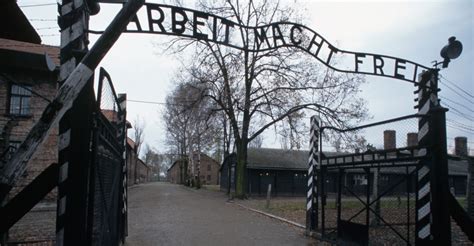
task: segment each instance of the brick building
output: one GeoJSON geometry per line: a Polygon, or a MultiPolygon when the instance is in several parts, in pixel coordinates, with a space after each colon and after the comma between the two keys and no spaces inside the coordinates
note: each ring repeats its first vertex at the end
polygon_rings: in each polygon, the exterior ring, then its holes
{"type": "MultiPolygon", "coordinates": [[[[250,148],[248,152],[246,169],[244,173],[245,177],[244,189],[248,194],[260,196],[266,195],[268,185],[271,184],[273,196],[305,196],[307,191],[307,180],[308,150],[292,150],[261,148],[250,148]]],[[[457,196],[464,197],[468,192],[468,183],[469,173],[468,169],[469,163],[467,153],[467,138],[456,138],[455,147],[455,155],[448,155],[448,178],[450,191],[457,196]],[[458,158],[462,156],[467,158],[458,158]]],[[[408,191],[412,193],[416,190],[414,176],[411,176],[412,182],[398,182],[408,175],[405,167],[387,167],[380,170],[379,175],[379,190],[385,191],[395,184],[400,183],[391,188],[387,195],[391,195],[408,191]]],[[[344,186],[356,193],[363,194],[367,191],[367,186],[372,187],[375,173],[372,169],[369,176],[362,168],[347,169],[342,176],[344,186]]],[[[233,153],[224,159],[221,170],[221,190],[235,193],[237,155],[233,153]]],[[[417,144],[417,133],[408,133],[405,140],[397,145],[396,139],[397,133],[392,130],[386,130],[383,135],[383,148],[387,150],[402,146],[413,146],[417,144]]],[[[331,170],[326,173],[325,191],[334,194],[338,192],[338,173],[331,170]]],[[[327,156],[340,156],[346,153],[326,151],[322,153],[327,156]]],[[[371,193],[374,188],[369,188],[371,193]]],[[[472,188],[470,194],[474,193],[472,188]]]]}
{"type": "MultiPolygon", "coordinates": [[[[7,30],[2,26],[0,41],[0,148],[1,157],[0,168],[25,138],[31,128],[39,119],[44,109],[56,94],[58,88],[57,81],[59,58],[59,47],[42,45],[38,35],[26,18],[16,5],[8,4],[9,1],[0,4],[1,15],[11,16],[14,12],[16,17],[11,17],[9,23],[20,23],[16,30],[21,30],[18,34],[13,30],[7,30]]],[[[57,161],[57,128],[55,128],[45,142],[28,163],[26,172],[13,189],[11,195],[15,194],[31,181],[43,170],[52,163],[57,161]]],[[[53,201],[55,198],[53,193],[47,196],[47,200],[53,201]]]]}
{"type": "MultiPolygon", "coordinates": [[[[206,185],[218,185],[219,183],[219,173],[220,165],[217,161],[205,154],[201,153],[200,156],[200,165],[199,172],[201,184],[206,185]]],[[[193,157],[194,171],[195,175],[197,175],[198,165],[198,154],[194,153],[193,157]]]]}
{"type": "Polygon", "coordinates": [[[167,178],[170,183],[179,184],[184,184],[184,178],[182,169],[184,168],[186,160],[182,159],[181,159],[174,161],[172,165],[168,168],[167,173],[167,178]]]}
{"type": "MultiPolygon", "coordinates": [[[[190,165],[187,165],[187,177],[189,178],[196,177],[199,173],[201,184],[206,185],[218,185],[220,180],[219,175],[220,164],[212,158],[207,155],[203,153],[200,154],[200,160],[197,153],[193,153],[193,160],[190,161],[190,165]]],[[[186,169],[186,163],[188,160],[179,159],[181,160],[176,160],[168,170],[167,175],[169,182],[178,184],[182,184],[186,182],[184,175],[184,169],[186,169]]]]}
{"type": "Polygon", "coordinates": [[[150,167],[143,162],[139,157],[137,153],[137,149],[134,141],[127,137],[126,154],[127,170],[127,174],[128,186],[141,183],[149,182],[150,180],[151,171],[150,167]]]}
{"type": "MultiPolygon", "coordinates": [[[[35,123],[39,120],[44,109],[57,93],[57,78],[59,71],[59,47],[43,45],[39,36],[20,9],[15,1],[9,0],[0,2],[0,155],[0,174],[5,163],[17,149],[35,123]]],[[[37,244],[47,245],[53,242],[55,237],[56,201],[56,189],[45,197],[42,203],[38,205],[11,228],[8,235],[0,236],[0,243],[7,242],[11,245],[16,245],[20,242],[32,245],[37,244]]],[[[24,175],[16,182],[7,200],[14,196],[35,178],[48,166],[58,160],[57,136],[59,132],[55,126],[45,141],[37,150],[28,163],[24,175]]]]}
{"type": "MultiPolygon", "coordinates": [[[[126,152],[127,174],[127,181],[128,186],[141,183],[148,182],[150,181],[152,172],[150,167],[143,162],[139,157],[137,153],[137,148],[135,142],[131,138],[127,137],[126,146],[126,152]]],[[[102,110],[102,112],[107,119],[111,122],[117,122],[118,118],[116,112],[112,110],[102,110]]],[[[130,122],[126,121],[126,126],[127,130],[133,127],[130,122]]]]}
{"type": "Polygon", "coordinates": [[[136,167],[137,173],[138,183],[145,183],[150,181],[151,176],[150,176],[152,172],[151,173],[151,168],[144,162],[140,159],[138,157],[137,162],[137,169],[136,167]]]}
{"type": "MultiPolygon", "coordinates": [[[[135,143],[132,139],[127,137],[126,146],[127,177],[128,186],[141,183],[148,182],[151,180],[151,176],[152,172],[150,167],[143,162],[139,157],[137,153],[137,148],[135,143]]],[[[112,110],[102,110],[102,112],[107,119],[111,122],[117,122],[118,118],[116,112],[112,110]]],[[[130,122],[126,121],[126,126],[127,130],[133,127],[130,122]]]]}

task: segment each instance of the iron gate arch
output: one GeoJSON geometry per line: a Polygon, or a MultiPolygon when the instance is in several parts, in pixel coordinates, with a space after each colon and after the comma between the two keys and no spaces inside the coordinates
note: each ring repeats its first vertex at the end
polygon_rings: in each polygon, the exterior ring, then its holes
{"type": "MultiPolygon", "coordinates": [[[[60,129],[61,135],[68,136],[70,128],[67,122],[71,116],[66,113],[70,107],[78,98],[82,100],[81,91],[89,85],[88,81],[93,75],[94,70],[130,21],[136,24],[138,29],[133,32],[141,32],[136,14],[139,8],[144,4],[144,0],[131,0],[127,2],[108,28],[94,45],[91,50],[87,52],[88,34],[89,30],[88,23],[90,11],[87,6],[93,1],[77,0],[64,0],[59,7],[59,24],[61,28],[61,70],[59,81],[63,84],[54,100],[45,111],[41,121],[37,123],[10,161],[5,166],[6,173],[0,177],[0,199],[2,201],[24,169],[26,161],[30,158],[53,124],[62,118],[60,129]]],[[[320,35],[314,31],[299,24],[282,22],[253,27],[243,26],[221,17],[179,7],[161,5],[157,4],[146,4],[148,10],[154,10],[160,12],[159,8],[170,8],[174,14],[179,13],[185,20],[186,12],[191,13],[196,20],[194,25],[198,25],[203,19],[213,18],[226,26],[225,31],[234,26],[253,30],[255,38],[252,45],[258,49],[249,49],[250,45],[245,43],[242,49],[248,52],[259,52],[262,44],[267,43],[269,49],[291,46],[304,49],[314,57],[330,68],[330,60],[336,55],[348,55],[354,61],[353,67],[348,69],[332,68],[339,71],[388,77],[411,82],[418,86],[419,103],[418,110],[423,115],[431,111],[439,105],[437,94],[437,69],[431,69],[405,59],[375,54],[346,51],[336,48],[320,35]],[[309,43],[304,46],[290,33],[291,42],[287,42],[281,35],[265,36],[263,30],[271,28],[273,32],[279,33],[281,25],[290,25],[291,32],[310,33],[309,43]],[[383,59],[393,60],[395,66],[390,74],[383,72],[383,59]],[[421,82],[416,82],[416,77],[420,69],[428,69],[430,78],[421,82]],[[361,67],[367,57],[373,62],[373,69],[364,71],[361,67]],[[414,68],[412,74],[402,74],[408,64],[414,68]],[[320,56],[320,49],[327,49],[328,56],[320,56]],[[270,44],[269,40],[273,40],[274,46],[270,44]],[[316,51],[310,49],[315,47],[316,51]]],[[[423,210],[427,205],[439,210],[440,206],[438,194],[427,189],[417,191],[423,193],[423,199],[417,200],[417,208],[419,213],[423,213],[424,220],[416,220],[417,229],[416,234],[421,243],[431,242],[440,238],[445,239],[442,235],[446,214],[432,216],[434,221],[425,219],[431,216],[430,210],[423,210]]],[[[318,136],[312,132],[312,149],[310,155],[308,187],[308,201],[307,205],[308,215],[308,231],[314,231],[318,223],[314,223],[317,216],[317,205],[317,198],[320,194],[316,188],[317,179],[315,174],[321,163],[321,154],[317,147],[318,136]]],[[[418,134],[433,137],[428,132],[435,128],[440,134],[438,138],[441,148],[434,148],[433,155],[440,157],[440,161],[445,163],[445,136],[441,133],[443,126],[433,126],[421,119],[418,134]]],[[[182,28],[185,25],[172,18],[172,31],[168,32],[160,25],[163,20],[153,18],[149,15],[148,20],[150,25],[157,24],[160,28],[159,34],[168,34],[186,37],[182,28]]],[[[66,199],[66,193],[59,182],[58,215],[59,223],[64,223],[62,215],[73,212],[61,206],[66,199]]],[[[423,187],[429,187],[430,182],[439,182],[444,184],[444,180],[426,178],[431,176],[431,166],[424,163],[422,169],[424,174],[418,179],[427,181],[423,187]]],[[[218,41],[214,38],[208,38],[194,28],[193,35],[188,35],[189,38],[218,41]]],[[[58,226],[57,236],[59,245],[64,244],[64,231],[58,226]]],[[[62,158],[59,164],[60,171],[67,167],[67,159],[62,158]]],[[[432,122],[444,122],[444,113],[434,114],[439,119],[432,122]]],[[[229,34],[225,34],[225,39],[219,43],[232,47],[228,40],[229,34]]],[[[67,171],[65,175],[60,176],[60,180],[68,180],[67,171]]],[[[441,188],[441,193],[446,192],[441,188]]]]}
{"type": "MultiPolygon", "coordinates": [[[[264,50],[261,45],[267,43],[267,49],[274,49],[282,47],[295,47],[306,51],[325,65],[338,71],[351,73],[366,74],[377,76],[387,77],[410,82],[418,86],[417,94],[420,95],[418,107],[420,114],[425,114],[438,105],[437,90],[437,69],[430,69],[425,66],[404,59],[388,56],[366,53],[346,51],[336,48],[320,35],[311,29],[296,23],[284,22],[270,23],[266,25],[251,27],[242,25],[218,16],[186,8],[160,4],[145,3],[149,30],[144,30],[136,14],[139,5],[144,3],[137,0],[137,2],[129,1],[123,9],[133,9],[134,13],[127,13],[128,21],[135,24],[137,30],[130,30],[122,23],[120,32],[141,33],[150,33],[179,36],[213,42],[249,52],[258,52],[264,50]],[[242,47],[231,43],[229,39],[229,30],[234,27],[254,30],[254,39],[252,45],[244,41],[242,47]],[[218,21],[225,26],[224,40],[217,40],[216,31],[212,32],[212,37],[199,31],[195,26],[204,25],[203,20],[213,19],[214,31],[218,21]],[[331,66],[330,62],[334,55],[349,55],[354,62],[353,67],[346,69],[331,66]],[[307,45],[303,47],[301,40],[295,40],[294,32],[309,33],[312,37],[307,45]],[[171,29],[167,31],[162,22],[167,18],[162,8],[170,9],[171,15],[171,29]],[[289,25],[291,31],[289,35],[291,42],[286,42],[280,30],[280,25],[289,25]],[[391,59],[395,65],[391,74],[384,72],[384,59],[391,59]],[[362,70],[361,66],[366,58],[371,59],[373,63],[372,70],[362,70]],[[418,82],[417,73],[427,71],[432,78],[418,82]],[[186,34],[185,24],[188,22],[193,25],[192,34],[186,34]],[[267,31],[270,27],[274,34],[272,38],[265,35],[265,27],[267,31]],[[320,49],[328,49],[327,56],[320,56],[320,49]],[[413,73],[405,74],[407,67],[411,65],[413,73]],[[159,14],[160,18],[153,18],[152,11],[159,14]],[[187,13],[193,15],[193,23],[190,22],[187,13]],[[179,15],[183,18],[179,22],[175,15],[179,15]],[[158,26],[159,30],[154,30],[154,24],[158,26]],[[269,40],[273,40],[274,44],[272,48],[269,40]],[[312,47],[316,47],[316,51],[311,51],[312,47]],[[429,79],[431,83],[426,83],[429,79]]],[[[319,193],[316,184],[318,182],[316,172],[322,158],[317,159],[315,155],[320,152],[313,148],[310,153],[310,159],[308,172],[307,232],[312,232],[317,226],[315,207],[319,193]]],[[[442,235],[443,229],[438,227],[444,223],[433,223],[435,230],[430,230],[431,220],[423,221],[416,220],[416,228],[417,242],[421,243],[440,238],[447,239],[442,235]]],[[[431,176],[431,166],[423,163],[424,180],[429,180],[425,177],[431,176]]],[[[420,121],[420,133],[432,127],[427,123],[420,121]]],[[[433,204],[431,198],[424,200],[423,208],[433,204]]],[[[312,134],[312,143],[318,142],[318,137],[312,134]]],[[[95,63],[90,64],[82,63],[89,68],[96,67],[95,63]]],[[[90,33],[102,33],[107,34],[107,29],[106,32],[86,30],[90,33]]],[[[431,216],[430,209],[424,216],[431,216]]],[[[440,141],[445,145],[445,139],[440,141]]],[[[444,119],[444,114],[439,117],[444,119]]]]}

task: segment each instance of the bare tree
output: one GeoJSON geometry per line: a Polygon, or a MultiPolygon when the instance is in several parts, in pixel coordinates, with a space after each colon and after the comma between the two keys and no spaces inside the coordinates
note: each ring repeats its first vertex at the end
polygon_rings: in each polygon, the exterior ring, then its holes
{"type": "Polygon", "coordinates": [[[179,172],[180,170],[180,183],[184,183],[187,179],[188,171],[188,163],[186,159],[188,140],[188,130],[190,118],[185,112],[186,110],[186,95],[182,85],[178,82],[178,86],[167,96],[166,101],[167,107],[166,107],[162,116],[166,127],[167,140],[166,143],[170,148],[169,152],[176,153],[175,159],[180,161],[179,172]]]}
{"type": "Polygon", "coordinates": [[[180,158],[180,155],[173,152],[173,150],[169,150],[161,154],[158,154],[162,156],[161,160],[163,161],[160,164],[160,168],[161,172],[160,175],[163,174],[166,179],[167,175],[167,172],[168,170],[174,162],[180,158]]]}
{"type": "Polygon", "coordinates": [[[164,157],[164,156],[160,154],[154,149],[147,144],[145,145],[144,154],[144,161],[147,166],[149,166],[152,170],[152,176],[155,181],[157,181],[162,170],[162,165],[164,157]]]}
{"type": "Polygon", "coordinates": [[[135,150],[137,154],[137,156],[140,156],[141,148],[144,141],[145,135],[144,137],[145,122],[137,116],[134,121],[133,128],[134,128],[133,139],[135,143],[135,150]]]}
{"type": "MultiPolygon", "coordinates": [[[[194,43],[196,52],[186,65],[187,71],[201,86],[204,97],[211,98],[216,106],[226,114],[228,122],[231,128],[237,154],[237,166],[236,197],[244,197],[244,174],[246,165],[248,144],[254,140],[263,132],[272,126],[288,129],[287,134],[295,146],[304,139],[301,134],[304,130],[301,126],[301,120],[308,117],[310,112],[317,113],[326,124],[344,127],[355,121],[364,119],[367,112],[364,101],[357,96],[360,84],[364,82],[363,77],[337,73],[331,70],[321,68],[314,59],[299,49],[288,47],[257,52],[251,52],[245,49],[235,50],[209,41],[205,39],[195,40],[176,38],[172,43],[178,52],[194,43]]],[[[243,3],[238,1],[223,1],[199,1],[199,7],[205,11],[230,18],[241,26],[258,26],[279,21],[287,21],[294,11],[291,7],[282,5],[279,1],[250,1],[243,3]]],[[[255,36],[252,28],[241,28],[235,36],[244,44],[255,43],[263,46],[265,42],[254,42],[255,36]]],[[[288,33],[282,30],[281,33],[288,33]]]]}
{"type": "Polygon", "coordinates": [[[193,158],[194,153],[206,152],[215,147],[217,138],[221,135],[222,130],[220,128],[218,118],[215,114],[215,106],[209,98],[203,96],[204,90],[200,88],[200,84],[194,82],[183,77],[177,76],[178,80],[176,89],[167,97],[167,107],[163,118],[167,127],[167,133],[170,137],[167,144],[178,150],[183,157],[188,156],[187,161],[182,171],[186,177],[190,175],[190,181],[198,187],[200,186],[200,155],[196,154],[197,158],[193,158]]]}
{"type": "Polygon", "coordinates": [[[249,143],[249,147],[252,148],[260,148],[262,147],[264,138],[263,135],[259,135],[257,136],[249,143]]]}
{"type": "Polygon", "coordinates": [[[134,131],[133,132],[133,140],[135,143],[134,150],[133,150],[135,153],[137,158],[134,159],[134,174],[135,180],[132,181],[136,183],[139,182],[138,173],[138,161],[140,154],[141,146],[144,140],[144,129],[145,125],[143,121],[137,116],[134,121],[133,126],[134,131]]]}

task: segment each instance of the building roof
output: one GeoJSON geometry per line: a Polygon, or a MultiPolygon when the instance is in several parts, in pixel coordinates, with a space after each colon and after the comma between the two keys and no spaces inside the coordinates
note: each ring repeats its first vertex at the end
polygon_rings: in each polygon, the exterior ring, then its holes
{"type": "Polygon", "coordinates": [[[41,39],[37,32],[28,20],[17,4],[15,0],[2,0],[0,3],[0,38],[22,41],[31,43],[41,44],[41,39]]]}
{"type": "Polygon", "coordinates": [[[37,54],[43,55],[46,54],[52,59],[55,65],[59,66],[60,62],[60,48],[56,46],[45,45],[25,42],[10,39],[0,38],[0,49],[7,50],[18,51],[37,54]]]}
{"type": "Polygon", "coordinates": [[[135,143],[131,138],[127,137],[127,146],[128,144],[131,148],[132,149],[136,148],[135,147],[135,143]]]}
{"type": "Polygon", "coordinates": [[[171,166],[167,169],[167,173],[168,172],[179,162],[183,162],[185,160],[181,159],[177,159],[179,160],[175,160],[171,166]]]}
{"type": "Polygon", "coordinates": [[[144,161],[139,158],[137,158],[138,162],[142,165],[144,166],[148,169],[150,169],[150,166],[145,163],[144,161]]]}
{"type": "Polygon", "coordinates": [[[43,70],[52,71],[60,65],[60,51],[59,47],[45,45],[41,45],[41,38],[17,4],[15,0],[4,0],[0,2],[0,56],[1,54],[0,65],[3,67],[24,68],[38,70],[43,70]]]}
{"type": "Polygon", "coordinates": [[[225,165],[229,165],[229,162],[232,162],[232,165],[235,165],[236,157],[236,153],[234,152],[226,156],[222,162],[222,164],[220,166],[219,171],[222,171],[222,169],[225,165]]]}
{"type": "MultiPolygon", "coordinates": [[[[206,159],[210,161],[215,163],[216,164],[220,166],[220,163],[219,163],[213,158],[204,153],[201,152],[201,161],[206,160],[206,159]]],[[[198,156],[197,158],[197,152],[194,152],[193,155],[194,160],[197,160],[198,156]]]]}
{"type": "Polygon", "coordinates": [[[468,173],[468,162],[464,160],[453,160],[448,158],[448,173],[451,175],[467,175],[468,173]]]}
{"type": "Polygon", "coordinates": [[[294,150],[273,149],[267,148],[260,148],[256,149],[250,148],[252,149],[248,149],[247,162],[247,168],[252,169],[277,169],[282,170],[286,169],[293,170],[306,170],[308,166],[308,158],[309,154],[308,151],[294,150]]]}
{"type": "Polygon", "coordinates": [[[52,71],[59,67],[60,63],[60,51],[59,47],[36,44],[0,38],[0,54],[1,58],[0,63],[1,67],[7,67],[28,69],[39,70],[52,71]]]}
{"type": "Polygon", "coordinates": [[[113,110],[105,109],[101,109],[101,113],[111,122],[117,122],[118,120],[117,112],[113,110]]]}
{"type": "MultiPolygon", "coordinates": [[[[307,170],[309,153],[307,150],[288,150],[278,149],[260,148],[258,149],[248,149],[247,168],[252,169],[262,169],[285,170],[307,170]]],[[[467,175],[468,171],[468,162],[463,160],[453,160],[451,157],[448,161],[449,175],[467,175]]],[[[380,171],[383,173],[390,173],[397,174],[406,172],[406,167],[385,167],[380,171]]],[[[363,169],[348,169],[347,172],[363,172],[363,169]]],[[[324,154],[333,156],[338,154],[333,152],[324,152],[324,154]]]]}
{"type": "MultiPolygon", "coordinates": [[[[117,122],[118,120],[117,112],[115,110],[105,109],[101,109],[102,114],[111,122],[117,122]]],[[[127,129],[128,129],[132,128],[131,124],[127,119],[126,121],[126,125],[127,129]]]]}
{"type": "MultiPolygon", "coordinates": [[[[203,160],[206,159],[212,162],[213,162],[218,165],[221,166],[216,160],[204,153],[201,153],[201,161],[205,161],[203,160]]],[[[169,171],[174,167],[176,163],[185,161],[181,158],[176,160],[172,163],[172,165],[166,170],[169,171]]],[[[194,153],[193,155],[196,161],[197,157],[197,153],[194,153]]],[[[219,167],[219,171],[220,169],[222,167],[219,167]]]]}

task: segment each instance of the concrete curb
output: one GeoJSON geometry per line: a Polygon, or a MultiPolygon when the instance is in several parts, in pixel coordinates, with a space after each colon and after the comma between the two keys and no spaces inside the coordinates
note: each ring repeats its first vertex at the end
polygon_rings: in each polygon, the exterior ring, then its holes
{"type": "Polygon", "coordinates": [[[302,229],[306,229],[306,227],[305,226],[300,224],[275,215],[270,214],[259,210],[251,208],[241,204],[234,202],[237,205],[248,210],[261,214],[274,219],[287,223],[294,226],[298,227],[302,229]]]}
{"type": "MultiPolygon", "coordinates": [[[[298,227],[298,228],[306,230],[306,227],[305,225],[300,224],[293,221],[288,220],[284,218],[274,215],[255,209],[251,208],[233,201],[229,201],[227,202],[233,203],[245,209],[261,214],[288,224],[298,227]]],[[[321,237],[319,233],[315,232],[308,232],[306,231],[305,234],[306,236],[311,237],[317,240],[321,240],[321,237]]],[[[326,243],[333,245],[336,245],[329,242],[325,241],[327,242],[326,243]]]]}

